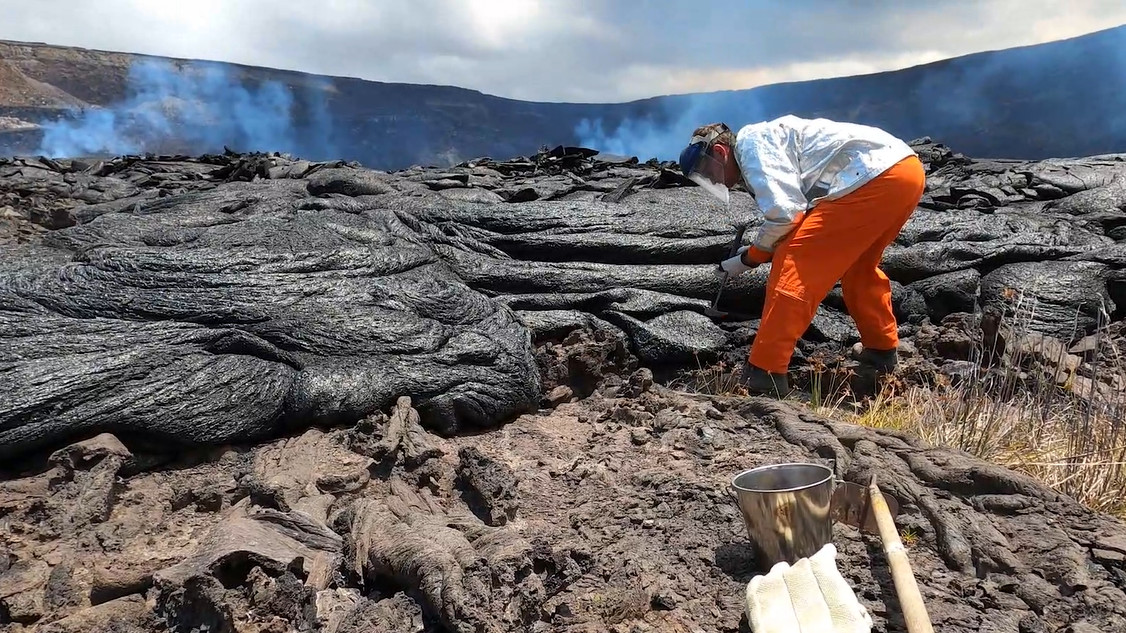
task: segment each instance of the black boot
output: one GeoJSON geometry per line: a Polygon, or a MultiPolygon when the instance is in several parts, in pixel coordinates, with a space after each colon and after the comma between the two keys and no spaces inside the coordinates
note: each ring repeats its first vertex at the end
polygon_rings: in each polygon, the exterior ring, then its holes
{"type": "Polygon", "coordinates": [[[894,372],[897,367],[897,350],[893,349],[887,350],[865,349],[861,343],[858,343],[852,347],[852,354],[854,359],[863,364],[872,367],[879,374],[889,374],[894,372]]]}
{"type": "Polygon", "coordinates": [[[783,373],[779,374],[768,372],[745,361],[741,372],[740,383],[751,395],[765,395],[777,398],[782,398],[788,395],[790,391],[787,374],[783,373]]]}

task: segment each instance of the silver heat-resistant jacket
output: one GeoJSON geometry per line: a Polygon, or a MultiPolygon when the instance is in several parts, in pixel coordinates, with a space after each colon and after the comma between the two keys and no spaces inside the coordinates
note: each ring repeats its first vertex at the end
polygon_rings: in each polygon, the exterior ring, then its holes
{"type": "Polygon", "coordinates": [[[801,221],[807,211],[821,201],[838,198],[860,187],[914,152],[905,142],[876,127],[820,119],[806,119],[787,115],[770,121],[746,125],[738,131],[735,152],[741,170],[748,186],[752,188],[764,219],[752,243],[768,253],[801,221]]]}

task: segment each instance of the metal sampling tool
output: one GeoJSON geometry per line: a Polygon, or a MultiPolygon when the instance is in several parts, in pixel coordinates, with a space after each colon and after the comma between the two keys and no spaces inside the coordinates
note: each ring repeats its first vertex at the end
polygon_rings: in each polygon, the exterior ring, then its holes
{"type": "MultiPolygon", "coordinates": [[[[728,314],[728,312],[716,309],[727,281],[729,275],[725,270],[721,283],[714,300],[710,306],[706,308],[704,312],[706,316],[713,318],[725,318],[728,314]]],[[[741,246],[746,227],[745,223],[737,226],[736,234],[728,253],[728,258],[733,257],[741,246]]]]}

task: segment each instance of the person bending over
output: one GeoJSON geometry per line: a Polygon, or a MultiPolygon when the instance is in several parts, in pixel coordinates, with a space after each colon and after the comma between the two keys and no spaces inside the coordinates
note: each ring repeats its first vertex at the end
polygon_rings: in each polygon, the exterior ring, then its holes
{"type": "Polygon", "coordinates": [[[741,181],[762,210],[763,222],[750,244],[740,247],[738,254],[720,263],[720,271],[735,277],[769,261],[771,265],[761,323],[743,367],[741,382],[750,393],[782,396],[789,392],[787,371],[796,343],[810,325],[819,305],[839,280],[848,311],[862,338],[855,357],[881,373],[893,371],[897,364],[898,326],[892,309],[890,280],[879,268],[885,248],[891,244],[916,208],[925,188],[925,169],[909,144],[876,127],[817,118],[811,120],[788,115],[773,120],[745,125],[736,134],[722,122],[698,127],[678,160],[684,175],[709,188],[735,186],[741,181]]]}

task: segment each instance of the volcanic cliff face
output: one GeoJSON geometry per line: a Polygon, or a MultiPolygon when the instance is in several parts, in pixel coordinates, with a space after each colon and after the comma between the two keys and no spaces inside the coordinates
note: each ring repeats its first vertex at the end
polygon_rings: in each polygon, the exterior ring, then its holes
{"type": "Polygon", "coordinates": [[[721,119],[733,127],[789,113],[874,124],[906,139],[930,134],[971,155],[1033,159],[1126,151],[1126,117],[1119,105],[1126,100],[1126,26],[1063,41],[971,55],[892,72],[766,86],[748,90],[656,97],[623,104],[574,104],[521,102],[454,87],[385,83],[225,64],[203,63],[17,42],[0,42],[0,155],[46,155],[54,158],[131,153],[219,153],[227,146],[240,151],[286,151],[316,160],[348,159],[379,169],[400,169],[414,164],[449,166],[473,157],[530,155],[545,147],[577,144],[641,158],[674,159],[696,125],[721,119]]]}
{"type": "MultiPolygon", "coordinates": [[[[824,462],[843,480],[865,483],[873,472],[901,504],[898,526],[920,536],[909,553],[938,632],[1116,631],[1126,628],[1126,526],[1014,472],[901,435],[836,422],[767,400],[677,392],[668,380],[702,362],[738,360],[755,334],[767,269],[739,277],[724,292],[724,321],[703,316],[719,282],[713,271],[732,238],[732,222],[755,218],[753,200],[740,191],[725,210],[666,164],[624,160],[576,147],[560,147],[528,158],[474,160],[448,168],[378,172],[341,161],[315,162],[279,155],[126,156],[104,161],[17,159],[0,161],[0,451],[7,473],[0,490],[0,620],[13,631],[372,631],[746,631],[742,597],[756,563],[727,484],[742,469],[780,461],[824,462]]],[[[928,188],[919,209],[885,259],[904,338],[904,377],[911,381],[1008,371],[1009,344],[997,326],[1021,301],[1036,308],[1019,317],[1061,351],[1049,360],[1076,369],[1066,387],[1087,393],[1122,390],[1117,378],[1090,371],[1084,336],[1113,321],[1099,336],[1120,338],[1126,298],[1126,165],[1120,156],[1039,162],[971,160],[925,138],[913,143],[928,168],[928,188]]],[[[839,565],[882,632],[905,630],[878,538],[836,525],[839,565]]],[[[857,335],[834,292],[803,339],[792,367],[800,384],[815,354],[848,348],[857,335]]]]}

